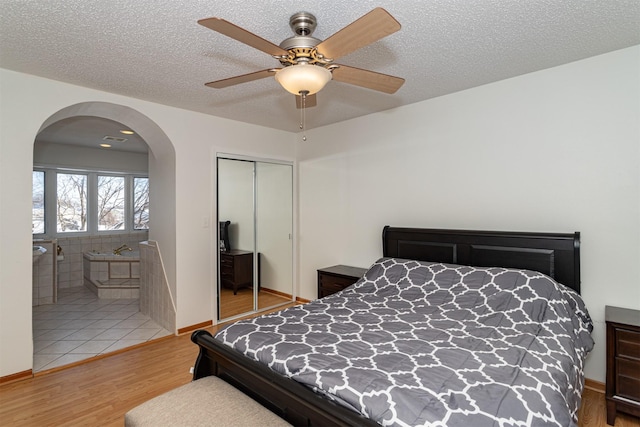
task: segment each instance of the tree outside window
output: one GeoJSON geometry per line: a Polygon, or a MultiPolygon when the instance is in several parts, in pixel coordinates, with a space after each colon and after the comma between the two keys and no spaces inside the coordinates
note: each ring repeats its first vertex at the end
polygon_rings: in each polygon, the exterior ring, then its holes
{"type": "Polygon", "coordinates": [[[133,220],[133,228],[137,230],[142,229],[149,229],[149,179],[145,177],[135,177],[133,181],[134,183],[133,220]]]}
{"type": "Polygon", "coordinates": [[[87,231],[87,175],[81,174],[77,174],[57,173],[57,232],[87,231]]]}
{"type": "Polygon", "coordinates": [[[32,202],[32,234],[41,234],[45,233],[45,192],[44,188],[45,182],[45,175],[44,171],[33,171],[32,202]]]}
{"type": "Polygon", "coordinates": [[[104,172],[100,173],[87,171],[71,172],[55,169],[33,170],[32,234],[46,234],[46,223],[52,223],[55,215],[56,233],[85,232],[96,233],[128,231],[149,229],[149,178],[132,174],[104,172]],[[56,195],[46,195],[49,187],[56,195]]]}
{"type": "Polygon", "coordinates": [[[98,230],[125,230],[125,178],[121,176],[98,176],[98,185],[97,189],[98,197],[98,230]]]}

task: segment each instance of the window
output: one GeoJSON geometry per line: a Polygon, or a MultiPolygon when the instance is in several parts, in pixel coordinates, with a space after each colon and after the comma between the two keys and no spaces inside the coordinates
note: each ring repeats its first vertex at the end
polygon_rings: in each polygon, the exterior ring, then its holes
{"type": "Polygon", "coordinates": [[[81,174],[77,174],[57,173],[57,232],[82,231],[87,231],[87,209],[88,205],[87,194],[87,175],[81,174]]]}
{"type": "Polygon", "coordinates": [[[130,174],[103,172],[99,173],[86,171],[74,172],[43,167],[33,171],[32,234],[46,234],[48,229],[53,230],[48,233],[53,236],[57,233],[86,233],[93,234],[123,231],[144,230],[149,228],[149,178],[130,174]]]}
{"type": "Polygon", "coordinates": [[[134,177],[133,181],[134,183],[134,196],[133,207],[134,213],[133,217],[134,223],[134,229],[138,230],[147,229],[149,228],[149,179],[145,177],[134,177]]]}
{"type": "Polygon", "coordinates": [[[44,184],[45,175],[43,171],[33,171],[32,209],[32,234],[41,234],[45,232],[45,193],[44,184]]]}
{"type": "Polygon", "coordinates": [[[125,204],[124,199],[125,185],[125,181],[124,177],[118,176],[98,176],[98,183],[97,187],[98,197],[98,230],[124,230],[125,226],[125,204]]]}

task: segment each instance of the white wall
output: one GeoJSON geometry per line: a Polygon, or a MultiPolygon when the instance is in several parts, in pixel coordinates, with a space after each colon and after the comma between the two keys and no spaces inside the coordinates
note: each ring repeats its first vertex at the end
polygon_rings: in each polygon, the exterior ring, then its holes
{"type": "Polygon", "coordinates": [[[300,296],[314,299],[317,268],[339,263],[367,267],[382,254],[381,234],[383,225],[443,228],[561,232],[581,231],[582,293],[595,323],[596,348],[587,361],[587,378],[605,381],[604,305],[614,305],[640,309],[640,69],[640,46],[577,62],[307,132],[307,143],[299,145],[300,227],[299,239],[300,296]]]}
{"type": "MultiPolygon", "coordinates": [[[[169,252],[175,253],[175,265],[178,329],[216,318],[214,298],[215,280],[215,254],[212,250],[216,230],[210,226],[215,220],[215,199],[213,174],[216,149],[221,149],[227,152],[293,161],[295,137],[289,133],[217,118],[197,113],[0,69],[0,239],[3,243],[0,247],[0,377],[30,370],[32,366],[31,305],[31,172],[33,165],[33,142],[42,124],[53,114],[71,105],[88,102],[103,102],[127,106],[147,117],[162,129],[175,147],[175,206],[154,206],[155,216],[175,210],[176,244],[169,252]]],[[[149,170],[159,178],[152,184],[172,193],[172,180],[162,176],[162,171],[149,170]]],[[[172,154],[160,150],[152,155],[158,159],[172,154]]],[[[146,141],[153,148],[154,141],[146,141]]]]}

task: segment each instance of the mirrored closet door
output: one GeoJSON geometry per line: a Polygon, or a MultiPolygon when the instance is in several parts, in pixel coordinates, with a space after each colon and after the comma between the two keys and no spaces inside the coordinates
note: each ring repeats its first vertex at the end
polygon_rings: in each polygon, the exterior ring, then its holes
{"type": "Polygon", "coordinates": [[[293,181],[291,164],[232,157],[218,156],[217,161],[218,246],[218,320],[229,319],[249,312],[258,311],[290,302],[293,298],[293,181]]]}

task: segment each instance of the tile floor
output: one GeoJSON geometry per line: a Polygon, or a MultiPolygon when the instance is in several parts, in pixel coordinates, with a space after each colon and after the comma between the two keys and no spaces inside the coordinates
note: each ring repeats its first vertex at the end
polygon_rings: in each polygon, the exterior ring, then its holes
{"type": "Polygon", "coordinates": [[[139,299],[99,299],[90,291],[83,287],[59,290],[58,303],[33,307],[34,365],[33,372],[50,369],[172,334],[139,311],[139,299]]]}

